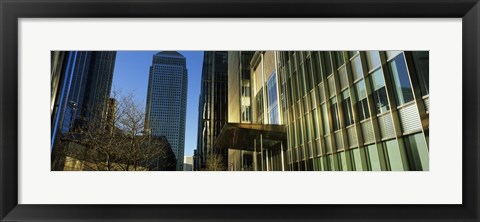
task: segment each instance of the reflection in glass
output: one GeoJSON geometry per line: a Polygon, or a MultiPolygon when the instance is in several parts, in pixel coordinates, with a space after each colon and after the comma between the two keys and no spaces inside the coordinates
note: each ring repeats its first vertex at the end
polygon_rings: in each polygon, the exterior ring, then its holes
{"type": "Polygon", "coordinates": [[[378,114],[388,111],[389,109],[388,101],[385,88],[385,83],[383,78],[383,74],[381,69],[377,69],[370,77],[373,88],[373,96],[377,113],[378,114]]]}
{"type": "Polygon", "coordinates": [[[415,68],[415,70],[419,79],[420,91],[421,89],[422,96],[428,95],[429,93],[429,52],[427,51],[414,51],[413,53],[412,51],[415,68]]]}
{"type": "Polygon", "coordinates": [[[334,52],[334,53],[336,57],[337,64],[337,68],[338,68],[344,64],[345,62],[344,58],[343,53],[342,51],[338,51],[334,52]]]}
{"type": "Polygon", "coordinates": [[[345,66],[340,69],[339,69],[338,73],[340,81],[340,88],[342,91],[345,87],[349,86],[348,85],[347,70],[345,66]]]}
{"type": "Polygon", "coordinates": [[[344,90],[346,91],[342,92],[342,108],[344,117],[344,121],[346,126],[352,125],[354,122],[352,108],[350,99],[350,95],[349,90],[344,90]]]}
{"type": "Polygon", "coordinates": [[[360,150],[360,148],[357,148],[352,150],[351,151],[353,155],[352,156],[354,160],[355,168],[356,171],[361,171],[366,170],[363,168],[361,155],[360,150]]]}
{"type": "Polygon", "coordinates": [[[304,69],[305,67],[305,73],[307,85],[307,90],[309,91],[314,88],[315,85],[314,82],[311,77],[312,75],[311,66],[311,62],[310,57],[305,60],[304,69]]]}
{"type": "Polygon", "coordinates": [[[367,95],[364,81],[362,78],[362,80],[356,83],[355,85],[355,89],[357,96],[357,100],[356,100],[358,108],[359,119],[360,121],[366,119],[370,117],[370,114],[368,108],[368,106],[367,95]]]}
{"type": "Polygon", "coordinates": [[[313,109],[315,110],[312,110],[313,127],[314,133],[315,138],[319,138],[320,137],[319,128],[319,124],[317,114],[317,109],[313,109]]]}
{"type": "Polygon", "coordinates": [[[394,81],[395,89],[395,93],[397,104],[400,105],[409,102],[413,100],[413,94],[411,86],[405,61],[403,54],[396,57],[391,61],[389,63],[389,67],[394,81]]]}
{"type": "Polygon", "coordinates": [[[407,153],[410,165],[410,170],[427,171],[429,170],[429,157],[427,145],[425,138],[422,133],[419,133],[414,135],[405,138],[405,142],[407,149],[407,153]]]}
{"type": "Polygon", "coordinates": [[[332,126],[334,131],[340,129],[340,124],[338,112],[338,106],[336,98],[332,98],[330,101],[331,103],[331,107],[330,107],[332,118],[332,126]]]}
{"type": "Polygon", "coordinates": [[[388,160],[389,160],[390,170],[395,171],[400,171],[404,170],[403,164],[402,162],[402,158],[397,141],[398,140],[391,140],[389,141],[383,143],[383,144],[387,152],[388,160]]]}
{"type": "Polygon", "coordinates": [[[333,73],[332,64],[332,60],[330,54],[330,52],[323,52],[322,55],[323,55],[326,71],[325,69],[326,73],[325,72],[326,76],[328,76],[333,73]]]}
{"type": "Polygon", "coordinates": [[[320,61],[320,56],[318,52],[313,52],[312,55],[312,60],[313,64],[312,65],[314,73],[315,81],[315,85],[323,81],[323,72],[320,61]]]}
{"type": "Polygon", "coordinates": [[[380,159],[379,156],[377,148],[375,144],[371,145],[370,144],[367,148],[367,150],[370,166],[370,170],[375,171],[381,171],[380,159]]]}
{"type": "Polygon", "coordinates": [[[366,55],[368,67],[369,70],[371,70],[377,67],[381,64],[380,56],[379,55],[379,51],[366,51],[366,55]]]}
{"type": "Polygon", "coordinates": [[[360,79],[363,75],[362,66],[360,58],[360,56],[357,57],[351,61],[351,66],[352,70],[353,78],[354,81],[360,79]]]}
{"type": "Polygon", "coordinates": [[[330,76],[327,81],[328,81],[329,97],[331,97],[335,95],[336,95],[335,90],[335,78],[334,80],[333,76],[330,76]]]}
{"type": "Polygon", "coordinates": [[[324,102],[321,106],[322,112],[322,123],[323,129],[325,134],[328,135],[330,130],[329,127],[328,116],[327,107],[326,109],[326,105],[324,102]]]}
{"type": "Polygon", "coordinates": [[[256,98],[256,109],[257,119],[257,123],[263,123],[263,89],[264,88],[260,89],[255,98],[256,98]]]}
{"type": "Polygon", "coordinates": [[[279,115],[278,104],[277,87],[277,83],[276,72],[274,72],[269,78],[267,81],[267,95],[268,99],[269,119],[269,123],[272,124],[280,124],[279,115]]]}
{"type": "Polygon", "coordinates": [[[350,58],[351,58],[358,54],[359,51],[348,51],[348,54],[350,58]]]}

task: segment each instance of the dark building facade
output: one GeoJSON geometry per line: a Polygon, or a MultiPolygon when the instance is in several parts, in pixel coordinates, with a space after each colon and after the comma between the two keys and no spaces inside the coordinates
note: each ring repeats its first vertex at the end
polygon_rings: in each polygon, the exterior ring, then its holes
{"type": "Polygon", "coordinates": [[[52,51],[51,84],[51,102],[52,140],[51,148],[53,148],[57,135],[68,132],[76,122],[87,121],[95,121],[99,123],[105,121],[107,108],[107,104],[111,89],[114,68],[116,56],[116,52],[112,51],[52,51]]]}
{"type": "Polygon", "coordinates": [[[195,158],[196,164],[194,164],[195,170],[199,170],[207,167],[207,160],[214,155],[222,155],[224,168],[226,167],[227,155],[226,150],[215,149],[214,142],[219,134],[221,129],[228,120],[228,89],[227,91],[228,81],[227,75],[228,69],[228,52],[224,51],[205,51],[202,72],[199,105],[198,133],[197,150],[195,158]]]}

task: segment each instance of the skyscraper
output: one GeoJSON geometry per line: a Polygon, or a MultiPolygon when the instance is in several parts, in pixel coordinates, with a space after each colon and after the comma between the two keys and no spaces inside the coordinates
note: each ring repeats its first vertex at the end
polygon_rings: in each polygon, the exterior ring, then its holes
{"type": "Polygon", "coordinates": [[[52,148],[54,143],[57,133],[65,133],[69,131],[75,122],[80,119],[83,121],[94,121],[100,123],[105,120],[107,105],[111,89],[116,53],[115,51],[70,51],[68,52],[56,51],[52,53],[52,94],[51,99],[52,120],[52,148]]]}
{"type": "Polygon", "coordinates": [[[186,60],[184,56],[175,51],[164,51],[158,53],[153,56],[152,63],[150,69],[147,96],[145,130],[155,136],[165,136],[170,144],[177,160],[177,170],[181,171],[183,168],[185,133],[186,105],[187,88],[188,78],[186,66],[186,60]]]}
{"type": "Polygon", "coordinates": [[[197,157],[201,168],[205,168],[209,157],[213,155],[221,155],[226,164],[227,157],[226,152],[222,153],[217,153],[214,149],[213,145],[223,126],[227,121],[228,115],[228,93],[227,88],[228,56],[228,52],[224,51],[205,51],[203,64],[199,103],[199,121],[198,126],[197,157]]]}

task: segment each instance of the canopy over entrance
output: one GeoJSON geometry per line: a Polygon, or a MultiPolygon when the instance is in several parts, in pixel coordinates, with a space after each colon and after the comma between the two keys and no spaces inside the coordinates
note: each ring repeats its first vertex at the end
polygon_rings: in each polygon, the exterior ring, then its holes
{"type": "Polygon", "coordinates": [[[260,143],[260,139],[262,139],[263,147],[270,147],[282,141],[286,141],[286,127],[283,125],[250,124],[250,123],[226,123],[222,129],[220,133],[215,142],[215,147],[226,148],[230,148],[234,149],[243,150],[254,151],[255,146],[257,146],[257,150],[259,150],[260,143]]]}

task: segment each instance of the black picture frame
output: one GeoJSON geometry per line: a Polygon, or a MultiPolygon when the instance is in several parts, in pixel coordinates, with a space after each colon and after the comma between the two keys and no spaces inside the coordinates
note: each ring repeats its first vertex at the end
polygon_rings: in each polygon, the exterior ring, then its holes
{"type": "Polygon", "coordinates": [[[374,221],[479,221],[480,214],[479,207],[479,146],[479,101],[480,7],[478,0],[288,0],[258,0],[254,1],[222,0],[120,0],[116,1],[102,0],[0,0],[1,32],[0,42],[1,48],[0,69],[0,221],[172,221],[374,221]],[[132,18],[134,17],[214,17],[218,18],[231,17],[325,17],[422,18],[438,18],[451,17],[462,18],[463,64],[462,89],[463,129],[463,205],[457,205],[22,205],[18,204],[18,161],[17,157],[18,133],[18,18],[132,18]]]}

